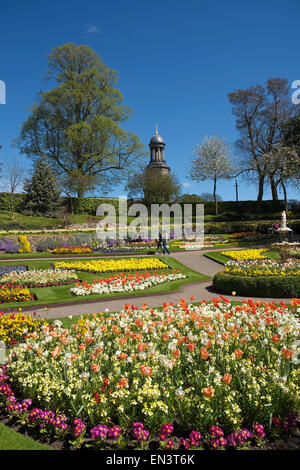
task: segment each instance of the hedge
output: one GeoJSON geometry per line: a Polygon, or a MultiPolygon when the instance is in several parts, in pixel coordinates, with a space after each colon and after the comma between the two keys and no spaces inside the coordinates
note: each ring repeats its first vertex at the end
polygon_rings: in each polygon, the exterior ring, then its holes
{"type": "MultiPolygon", "coordinates": [[[[0,193],[0,210],[10,211],[11,209],[11,195],[8,193],[0,193]]],[[[21,212],[22,210],[24,198],[25,194],[15,194],[13,195],[14,203],[14,210],[17,212],[21,212]]]]}
{"type": "MultiPolygon", "coordinates": [[[[243,221],[247,222],[253,218],[255,220],[263,218],[268,219],[280,218],[280,214],[284,206],[282,201],[262,201],[260,213],[257,209],[257,201],[242,201],[238,202],[232,201],[219,201],[218,206],[220,215],[215,217],[215,207],[214,202],[204,202],[204,212],[206,216],[214,216],[211,221],[218,222],[232,222],[243,221]]],[[[107,198],[85,197],[80,198],[74,197],[70,198],[62,197],[62,205],[70,207],[75,214],[81,214],[83,213],[95,216],[97,208],[100,204],[107,203],[112,204],[116,209],[118,215],[119,201],[117,198],[107,198]]],[[[10,210],[10,193],[0,192],[0,210],[10,210]]],[[[24,198],[24,194],[14,194],[14,204],[16,212],[22,212],[24,198]]],[[[294,215],[300,214],[300,204],[294,203],[291,208],[294,215]]],[[[195,210],[196,206],[194,203],[193,208],[193,213],[195,216],[195,210]]],[[[128,200],[128,207],[134,201],[128,200]]]]}
{"type": "Polygon", "coordinates": [[[280,298],[285,298],[300,297],[300,276],[261,276],[257,277],[241,276],[232,275],[223,271],[216,274],[213,279],[213,288],[218,292],[224,294],[231,294],[236,291],[236,295],[241,296],[280,298]]]}

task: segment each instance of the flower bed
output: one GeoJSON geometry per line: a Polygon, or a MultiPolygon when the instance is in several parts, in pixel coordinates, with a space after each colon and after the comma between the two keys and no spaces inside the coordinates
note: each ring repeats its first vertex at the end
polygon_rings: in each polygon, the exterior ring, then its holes
{"type": "Polygon", "coordinates": [[[23,397],[32,400],[42,408],[30,410],[9,397],[13,396],[12,389],[1,388],[3,405],[18,405],[10,411],[20,415],[32,424],[52,432],[56,430],[55,423],[65,423],[67,419],[58,418],[52,410],[59,410],[59,414],[68,416],[70,431],[77,439],[87,431],[95,442],[110,436],[107,428],[117,431],[121,426],[123,435],[130,435],[141,441],[160,432],[163,443],[170,439],[170,428],[160,428],[167,423],[175,423],[179,436],[188,438],[187,445],[191,444],[191,432],[198,431],[214,447],[210,441],[226,436],[226,440],[217,443],[216,447],[232,446],[233,432],[241,433],[245,426],[254,437],[256,430],[264,437],[264,427],[270,431],[270,416],[277,417],[283,422],[290,412],[299,411],[299,364],[293,360],[300,327],[298,318],[283,305],[265,304],[249,300],[241,306],[233,306],[224,299],[213,299],[213,304],[188,305],[182,300],[178,307],[165,303],[163,311],[126,305],[120,313],[106,317],[94,315],[82,319],[66,330],[58,320],[36,333],[28,334],[24,342],[15,346],[9,356],[5,373],[10,379],[9,387],[16,388],[23,397]]]}
{"type": "MultiPolygon", "coordinates": [[[[40,431],[41,434],[45,434],[52,438],[63,440],[64,444],[76,449],[84,446],[96,449],[149,449],[151,443],[155,449],[168,450],[178,449],[193,450],[206,450],[246,449],[250,446],[256,446],[256,448],[264,448],[266,435],[264,426],[260,424],[253,425],[252,429],[239,428],[225,437],[223,429],[217,425],[212,425],[205,435],[194,429],[182,437],[174,436],[174,427],[172,423],[161,424],[158,436],[150,436],[149,430],[145,428],[143,422],[132,422],[130,429],[123,429],[118,425],[99,424],[88,429],[80,418],[76,418],[71,422],[65,414],[59,414],[48,409],[44,410],[32,406],[33,402],[29,397],[18,402],[14,391],[9,382],[10,378],[7,374],[7,366],[3,364],[0,368],[0,406],[11,421],[25,425],[30,429],[40,431]]],[[[279,416],[274,416],[270,424],[270,437],[274,439],[281,436],[297,432],[297,415],[291,411],[283,421],[279,416]]]]}
{"type": "Polygon", "coordinates": [[[14,344],[25,339],[27,334],[39,331],[42,326],[46,324],[46,321],[42,319],[38,319],[34,316],[28,315],[24,315],[20,312],[11,314],[8,315],[0,312],[0,342],[7,344],[14,344]]]}
{"type": "Polygon", "coordinates": [[[71,293],[76,296],[97,294],[106,294],[118,292],[124,293],[125,292],[131,292],[137,290],[145,290],[155,285],[180,279],[187,278],[180,270],[175,270],[168,274],[163,272],[157,273],[148,273],[148,272],[140,274],[139,273],[127,275],[123,273],[117,275],[113,275],[108,278],[95,280],[89,284],[86,282],[76,285],[76,287],[70,289],[71,293]]]}
{"type": "Polygon", "coordinates": [[[262,260],[250,260],[230,261],[225,264],[225,272],[234,275],[240,275],[253,277],[262,276],[300,276],[300,260],[296,260],[290,259],[284,263],[269,259],[264,259],[262,260]]]}
{"type": "Polygon", "coordinates": [[[34,300],[34,295],[28,290],[30,289],[20,286],[13,285],[6,283],[8,284],[0,284],[0,303],[23,302],[34,300]]]}
{"type": "Polygon", "coordinates": [[[53,250],[52,251],[53,254],[88,254],[92,253],[92,249],[88,247],[78,246],[73,246],[69,247],[58,247],[53,250]]]}
{"type": "Polygon", "coordinates": [[[148,258],[126,258],[116,259],[83,261],[63,262],[55,262],[54,265],[56,268],[67,269],[74,269],[79,271],[94,272],[98,273],[118,271],[123,272],[121,271],[142,270],[151,269],[168,268],[168,265],[157,258],[150,257],[148,258]]]}
{"type": "Polygon", "coordinates": [[[43,287],[56,286],[68,284],[71,284],[79,280],[77,274],[74,272],[69,270],[51,269],[45,270],[31,270],[23,272],[12,272],[4,275],[0,277],[0,283],[5,283],[16,284],[23,287],[25,286],[30,287],[43,287]]]}
{"type": "Polygon", "coordinates": [[[227,251],[221,252],[221,254],[230,258],[232,258],[236,260],[241,260],[258,259],[262,259],[266,257],[262,254],[267,251],[268,251],[268,248],[261,248],[257,249],[239,250],[227,251]]]}

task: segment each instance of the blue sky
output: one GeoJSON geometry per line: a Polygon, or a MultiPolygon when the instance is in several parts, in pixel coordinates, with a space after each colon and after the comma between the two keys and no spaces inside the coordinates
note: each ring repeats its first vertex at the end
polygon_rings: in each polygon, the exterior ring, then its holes
{"type": "MultiPolygon", "coordinates": [[[[54,47],[69,42],[87,45],[96,51],[107,65],[119,73],[118,86],[124,97],[124,103],[135,110],[126,127],[138,134],[146,148],[158,122],[159,131],[166,143],[166,161],[183,184],[188,182],[187,171],[188,162],[196,143],[200,143],[206,134],[224,136],[232,145],[238,136],[235,126],[235,121],[227,94],[235,90],[258,84],[264,85],[269,77],[287,78],[290,84],[300,78],[299,59],[299,32],[300,2],[296,0],[207,1],[201,0],[112,0],[108,1],[98,0],[50,0],[14,0],[1,3],[0,43],[1,47],[0,80],[5,81],[7,89],[6,104],[0,106],[0,155],[9,158],[14,154],[30,170],[31,162],[11,147],[12,139],[17,137],[20,127],[28,115],[28,109],[35,101],[37,92],[47,88],[43,79],[47,66],[47,56],[54,47]]],[[[239,186],[239,199],[257,199],[257,186],[241,180],[239,186]]],[[[218,183],[217,191],[224,200],[233,200],[235,196],[234,180],[218,183]]],[[[183,188],[184,192],[195,193],[212,192],[212,182],[190,183],[190,186],[183,188]]],[[[299,196],[292,188],[287,192],[290,199],[299,196]]],[[[120,186],[111,195],[125,194],[120,186]]],[[[270,198],[270,191],[266,188],[264,199],[270,198]]]]}

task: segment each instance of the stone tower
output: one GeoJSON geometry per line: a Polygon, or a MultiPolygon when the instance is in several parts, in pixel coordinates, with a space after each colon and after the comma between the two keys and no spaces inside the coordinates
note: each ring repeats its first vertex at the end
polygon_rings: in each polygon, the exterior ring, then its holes
{"type": "Polygon", "coordinates": [[[158,129],[156,124],[156,132],[151,139],[149,144],[150,150],[150,162],[148,168],[157,170],[163,174],[169,174],[170,170],[169,166],[165,163],[165,143],[162,137],[158,133],[158,129]]]}

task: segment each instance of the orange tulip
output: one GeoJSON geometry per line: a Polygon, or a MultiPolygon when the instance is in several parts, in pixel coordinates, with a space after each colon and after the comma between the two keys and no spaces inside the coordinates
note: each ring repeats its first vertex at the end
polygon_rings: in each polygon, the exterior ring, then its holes
{"type": "Polygon", "coordinates": [[[144,365],[143,364],[140,368],[142,374],[144,375],[151,376],[153,371],[152,370],[150,367],[144,365]]]}
{"type": "Polygon", "coordinates": [[[124,378],[123,378],[116,384],[121,388],[127,386],[128,382],[128,379],[124,378]]]}
{"type": "Polygon", "coordinates": [[[120,359],[123,360],[125,360],[127,358],[127,354],[125,353],[121,353],[120,355],[120,359]]]}
{"type": "Polygon", "coordinates": [[[201,357],[205,360],[207,360],[209,358],[209,354],[207,350],[205,348],[201,348],[200,353],[201,351],[201,357]]]}
{"type": "Polygon", "coordinates": [[[181,354],[179,349],[175,349],[173,352],[173,357],[177,359],[180,357],[180,353],[181,354]]]}
{"type": "Polygon", "coordinates": [[[272,341],[276,344],[280,341],[280,335],[276,334],[275,333],[272,337],[272,341]]]}
{"type": "Polygon", "coordinates": [[[243,356],[244,352],[242,350],[238,349],[237,348],[234,352],[235,355],[237,359],[239,359],[243,356]]]}
{"type": "Polygon", "coordinates": [[[204,396],[208,398],[212,398],[214,395],[215,391],[213,387],[211,386],[210,386],[206,388],[203,388],[203,392],[204,396]]]}
{"type": "Polygon", "coordinates": [[[61,350],[61,349],[60,347],[56,347],[52,352],[52,357],[55,358],[60,354],[61,350]]]}
{"type": "Polygon", "coordinates": [[[91,363],[91,367],[92,371],[96,373],[99,372],[100,368],[100,365],[98,364],[93,363],[92,365],[91,363]]]}
{"type": "Polygon", "coordinates": [[[189,352],[193,352],[195,348],[196,344],[194,343],[188,343],[187,346],[187,348],[189,352]]]}
{"type": "Polygon", "coordinates": [[[286,359],[290,359],[292,357],[293,353],[293,351],[289,351],[288,349],[284,348],[282,349],[282,353],[285,358],[286,359]]]}
{"type": "Polygon", "coordinates": [[[227,373],[222,377],[222,381],[226,384],[229,385],[231,383],[232,379],[232,374],[227,373]]]}

